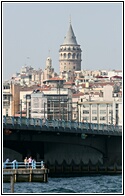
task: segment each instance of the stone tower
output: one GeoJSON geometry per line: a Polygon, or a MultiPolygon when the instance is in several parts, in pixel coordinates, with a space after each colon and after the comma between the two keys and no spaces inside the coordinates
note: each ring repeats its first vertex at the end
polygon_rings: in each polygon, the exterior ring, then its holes
{"type": "Polygon", "coordinates": [[[49,57],[47,57],[46,62],[46,66],[44,72],[44,79],[48,79],[52,77],[53,77],[54,72],[54,68],[52,68],[52,59],[49,57]]]}
{"type": "Polygon", "coordinates": [[[81,51],[80,45],[77,44],[76,38],[73,31],[72,26],[70,21],[69,29],[62,45],[60,45],[59,56],[60,72],[65,72],[69,71],[73,72],[76,71],[80,71],[81,69],[81,55],[82,49],[81,51]]]}

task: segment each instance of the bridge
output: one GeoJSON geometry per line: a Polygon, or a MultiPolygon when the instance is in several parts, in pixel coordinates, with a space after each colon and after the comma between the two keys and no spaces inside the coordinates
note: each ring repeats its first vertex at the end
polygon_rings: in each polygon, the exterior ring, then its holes
{"type": "Polygon", "coordinates": [[[122,127],[113,125],[91,123],[75,122],[60,120],[35,119],[31,118],[9,117],[3,116],[3,133],[4,159],[6,159],[8,155],[12,159],[18,159],[20,162],[26,156],[32,156],[38,161],[44,160],[47,164],[50,170],[50,173],[58,173],[66,171],[70,173],[76,170],[76,173],[84,171],[83,168],[104,167],[107,172],[108,167],[113,167],[117,165],[117,168],[121,168],[122,164],[122,127]],[[70,169],[66,170],[65,167],[70,169]]]}
{"type": "Polygon", "coordinates": [[[49,121],[48,119],[40,119],[30,118],[12,117],[8,117],[4,116],[3,121],[3,127],[7,129],[13,129],[24,130],[28,128],[28,130],[37,130],[45,131],[43,130],[49,131],[53,131],[64,132],[69,133],[67,132],[74,133],[81,133],[94,134],[113,135],[121,135],[122,133],[122,127],[117,125],[116,126],[112,124],[110,125],[106,124],[88,123],[79,122],[75,122],[60,120],[53,120],[49,121]]]}

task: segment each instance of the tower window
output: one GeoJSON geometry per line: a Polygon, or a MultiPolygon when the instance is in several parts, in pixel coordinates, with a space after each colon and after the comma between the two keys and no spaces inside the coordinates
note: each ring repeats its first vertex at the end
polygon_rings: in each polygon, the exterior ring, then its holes
{"type": "Polygon", "coordinates": [[[75,58],[75,53],[73,53],[72,57],[75,58]]]}
{"type": "Polygon", "coordinates": [[[71,53],[68,53],[68,58],[70,58],[71,57],[71,53]]]}
{"type": "Polygon", "coordinates": [[[64,58],[66,58],[66,53],[64,53],[64,58]]]}

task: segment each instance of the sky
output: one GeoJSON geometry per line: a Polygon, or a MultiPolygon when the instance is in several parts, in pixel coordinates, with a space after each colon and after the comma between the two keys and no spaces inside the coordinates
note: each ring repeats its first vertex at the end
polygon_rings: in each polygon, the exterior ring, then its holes
{"type": "Polygon", "coordinates": [[[72,26],[76,39],[82,50],[82,56],[81,69],[84,70],[114,70],[112,69],[121,70],[122,68],[122,54],[123,44],[122,46],[123,22],[122,3],[109,2],[105,3],[89,2],[64,2],[37,2],[20,3],[18,2],[4,2],[2,8],[2,52],[3,74],[3,80],[7,80],[11,78],[13,74],[20,71],[22,66],[31,66],[37,70],[41,67],[44,71],[47,57],[50,56],[52,60],[52,65],[56,73],[59,73],[59,52],[60,46],[63,42],[69,28],[70,18],[72,26]]]}

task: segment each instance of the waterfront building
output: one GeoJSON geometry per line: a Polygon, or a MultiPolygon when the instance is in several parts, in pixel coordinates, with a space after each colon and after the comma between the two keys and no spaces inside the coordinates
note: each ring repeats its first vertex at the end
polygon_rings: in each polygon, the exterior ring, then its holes
{"type": "Polygon", "coordinates": [[[9,82],[4,82],[3,85],[3,115],[8,116],[14,116],[17,111],[18,113],[19,105],[19,101],[20,99],[19,94],[20,88],[18,84],[8,83],[9,82]]]}
{"type": "Polygon", "coordinates": [[[79,121],[84,122],[82,121],[93,123],[103,123],[108,124],[121,125],[122,127],[122,97],[121,93],[114,93],[113,91],[113,87],[109,85],[103,87],[103,91],[101,94],[97,93],[96,97],[93,93],[93,97],[90,93],[86,94],[80,96],[78,102],[78,117],[79,121]]]}
{"type": "Polygon", "coordinates": [[[91,102],[93,101],[78,102],[78,111],[79,113],[78,118],[80,122],[85,122],[101,124],[108,124],[121,125],[122,127],[122,102],[120,99],[118,102],[114,101],[97,101],[91,102]]]}
{"type": "Polygon", "coordinates": [[[31,118],[46,118],[50,120],[55,119],[71,120],[72,119],[71,114],[71,100],[72,94],[70,90],[68,89],[64,89],[60,88],[60,92],[58,88],[52,88],[51,90],[41,91],[40,90],[34,91],[31,94],[31,118]]]}

